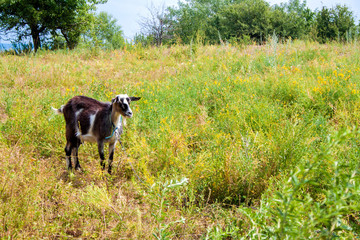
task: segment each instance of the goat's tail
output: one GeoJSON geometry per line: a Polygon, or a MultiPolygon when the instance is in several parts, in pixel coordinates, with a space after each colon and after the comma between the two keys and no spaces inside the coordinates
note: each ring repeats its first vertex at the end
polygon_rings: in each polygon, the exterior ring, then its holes
{"type": "Polygon", "coordinates": [[[57,115],[63,114],[63,109],[64,105],[63,105],[58,109],[57,109],[53,107],[51,107],[55,114],[59,114],[57,115]]]}

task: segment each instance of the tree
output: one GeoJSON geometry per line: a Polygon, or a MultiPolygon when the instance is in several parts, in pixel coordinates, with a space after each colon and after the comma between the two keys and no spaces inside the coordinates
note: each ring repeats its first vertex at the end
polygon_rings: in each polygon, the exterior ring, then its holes
{"type": "Polygon", "coordinates": [[[179,1],[177,8],[169,8],[169,18],[172,23],[172,27],[171,31],[172,35],[177,37],[181,39],[184,43],[189,43],[195,38],[203,38],[202,40],[206,42],[213,43],[219,43],[220,41],[219,35],[220,25],[220,21],[219,14],[220,10],[232,2],[231,0],[188,0],[184,2],[179,1]]]}
{"type": "Polygon", "coordinates": [[[141,28],[142,35],[153,40],[155,45],[159,46],[166,40],[171,38],[168,34],[171,26],[168,17],[166,10],[164,5],[163,5],[159,7],[155,7],[152,3],[151,5],[148,9],[149,15],[148,17],[143,17],[139,23],[142,29],[141,28]]]}
{"type": "Polygon", "coordinates": [[[323,7],[321,11],[318,12],[316,17],[317,27],[317,33],[318,41],[322,43],[329,41],[338,39],[339,40],[344,39],[346,35],[347,31],[348,31],[355,26],[353,14],[346,6],[336,5],[336,8],[331,8],[323,7]]]}
{"type": "Polygon", "coordinates": [[[95,15],[95,19],[92,23],[88,31],[84,35],[85,42],[97,46],[99,46],[105,49],[119,49],[125,45],[125,40],[123,36],[123,32],[120,26],[118,26],[115,19],[110,15],[105,12],[100,12],[99,14],[95,15]]]}
{"type": "Polygon", "coordinates": [[[95,4],[104,3],[108,0],[55,0],[57,3],[53,6],[51,12],[47,14],[50,14],[57,17],[56,18],[52,17],[47,20],[50,26],[52,35],[58,35],[58,31],[65,39],[68,47],[71,49],[75,48],[79,41],[80,36],[86,31],[94,20],[94,16],[92,12],[95,8],[95,4]]]}
{"type": "Polygon", "coordinates": [[[80,35],[89,23],[91,18],[90,14],[91,10],[94,10],[96,4],[103,3],[107,0],[23,0],[2,0],[0,3],[0,28],[6,33],[11,33],[17,35],[19,42],[24,38],[31,37],[33,42],[35,52],[40,48],[43,40],[51,34],[58,34],[59,31],[65,38],[69,48],[74,48],[78,41],[80,35]]]}
{"type": "Polygon", "coordinates": [[[340,38],[341,39],[346,39],[346,35],[355,25],[354,16],[352,11],[350,11],[348,7],[344,5],[336,5],[334,9],[333,8],[334,14],[334,20],[336,25],[338,29],[338,35],[340,38]]]}
{"type": "Polygon", "coordinates": [[[290,37],[294,39],[309,37],[309,33],[311,32],[314,25],[315,13],[310,10],[306,5],[306,1],[300,2],[300,0],[291,0],[287,3],[283,3],[279,5],[275,5],[272,10],[271,17],[270,22],[271,20],[272,30],[281,36],[285,38],[290,37]]]}
{"type": "Polygon", "coordinates": [[[317,17],[317,29],[318,35],[317,33],[318,40],[320,43],[324,43],[330,40],[335,40],[338,30],[334,20],[333,12],[329,8],[325,7],[323,7],[321,11],[318,12],[317,17]]]}
{"type": "Polygon", "coordinates": [[[223,9],[220,13],[220,21],[222,28],[222,32],[226,39],[236,38],[234,39],[242,38],[248,36],[252,39],[260,42],[262,37],[267,35],[269,32],[269,25],[270,27],[269,18],[270,8],[268,3],[263,0],[243,0],[238,3],[230,4],[223,9]]]}

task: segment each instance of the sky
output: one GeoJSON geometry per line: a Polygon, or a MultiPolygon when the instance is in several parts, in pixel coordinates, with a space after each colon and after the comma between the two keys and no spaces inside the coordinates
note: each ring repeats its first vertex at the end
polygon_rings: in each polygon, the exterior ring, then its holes
{"type": "MultiPolygon", "coordinates": [[[[117,21],[118,25],[120,25],[127,39],[132,39],[136,33],[139,33],[141,29],[139,23],[142,17],[148,16],[149,12],[148,8],[152,5],[156,7],[162,6],[163,4],[167,7],[168,6],[176,6],[179,0],[133,0],[129,1],[119,0],[108,0],[107,4],[98,5],[98,11],[103,11],[108,13],[112,15],[117,21]]],[[[339,4],[348,6],[354,13],[358,20],[360,19],[360,0],[307,0],[307,6],[313,10],[320,9],[324,6],[329,8],[339,4]]],[[[267,0],[271,5],[276,4],[283,2],[288,2],[283,0],[267,0]]]]}
{"type": "Polygon", "coordinates": [[[123,31],[126,38],[129,39],[133,38],[135,34],[140,32],[141,28],[139,24],[142,17],[146,17],[149,13],[149,9],[152,5],[157,8],[161,6],[165,5],[165,7],[172,6],[176,6],[179,0],[132,0],[128,1],[120,0],[107,0],[109,1],[105,4],[98,5],[98,11],[103,11],[108,13],[112,15],[117,21],[118,25],[120,25],[123,31]]]}

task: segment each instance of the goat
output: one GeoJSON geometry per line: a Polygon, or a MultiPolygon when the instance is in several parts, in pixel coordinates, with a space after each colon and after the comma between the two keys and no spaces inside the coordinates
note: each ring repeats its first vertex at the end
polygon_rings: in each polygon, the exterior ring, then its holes
{"type": "Polygon", "coordinates": [[[104,143],[109,143],[109,148],[108,171],[111,175],[113,157],[116,143],[123,131],[123,122],[125,125],[125,119],[122,121],[122,116],[125,118],[131,118],[133,114],[130,108],[130,102],[134,101],[138,101],[141,97],[130,97],[125,94],[121,94],[113,98],[111,102],[101,102],[85,96],[76,96],[70,99],[67,104],[58,109],[52,108],[58,114],[63,114],[66,122],[66,138],[67,142],[65,148],[66,158],[66,162],[68,170],[72,169],[71,155],[74,158],[75,170],[79,170],[81,169],[78,157],[78,149],[82,143],[86,141],[91,142],[97,142],[98,146],[98,150],[100,157],[100,164],[103,170],[105,169],[104,156],[104,143]]]}

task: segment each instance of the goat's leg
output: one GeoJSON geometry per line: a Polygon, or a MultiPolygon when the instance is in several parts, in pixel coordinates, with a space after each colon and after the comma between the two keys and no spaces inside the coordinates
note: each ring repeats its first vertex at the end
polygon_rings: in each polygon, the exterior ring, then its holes
{"type": "Polygon", "coordinates": [[[103,171],[105,168],[105,164],[104,159],[105,161],[104,152],[104,142],[102,141],[98,141],[98,150],[100,157],[100,164],[102,168],[103,171]]]}
{"type": "Polygon", "coordinates": [[[108,173],[111,174],[112,168],[112,164],[114,155],[115,147],[116,142],[112,143],[110,143],[109,146],[109,153],[108,168],[108,173]]]}
{"type": "Polygon", "coordinates": [[[79,163],[78,154],[78,150],[81,143],[80,140],[78,140],[77,145],[78,146],[74,147],[72,153],[73,153],[75,168],[75,170],[81,170],[81,167],[79,163]]]}
{"type": "Polygon", "coordinates": [[[67,142],[65,149],[66,157],[66,165],[68,170],[71,170],[72,168],[71,156],[72,150],[72,146],[70,142],[67,142]]]}

